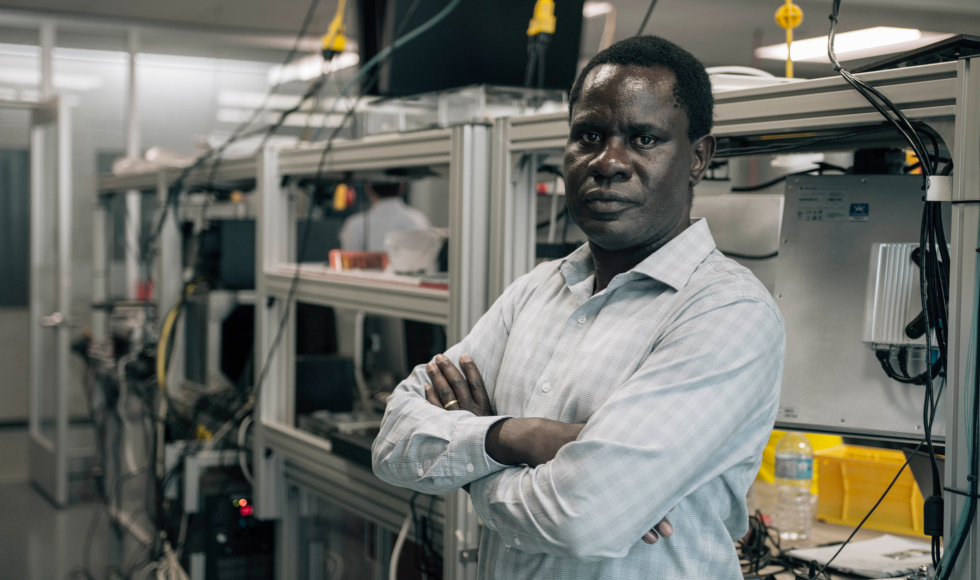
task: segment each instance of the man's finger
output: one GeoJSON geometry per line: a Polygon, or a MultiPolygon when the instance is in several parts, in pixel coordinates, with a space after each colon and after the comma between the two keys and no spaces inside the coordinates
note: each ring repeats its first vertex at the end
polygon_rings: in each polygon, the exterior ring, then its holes
{"type": "Polygon", "coordinates": [[[458,400],[453,390],[444,377],[442,372],[435,362],[431,362],[426,365],[426,372],[431,382],[434,391],[438,398],[440,406],[448,410],[459,410],[458,400]]]}
{"type": "Polygon", "coordinates": [[[470,387],[466,379],[453,364],[448,358],[441,354],[435,356],[435,361],[439,369],[447,382],[454,392],[460,408],[469,409],[472,405],[472,397],[470,391],[470,387]]]}
{"type": "Polygon", "coordinates": [[[654,530],[650,530],[645,533],[643,537],[643,541],[651,545],[656,544],[659,538],[658,534],[654,530]]]}
{"type": "Polygon", "coordinates": [[[431,384],[424,384],[424,391],[426,400],[433,405],[440,408],[444,405],[440,401],[433,388],[431,384]]]}
{"type": "Polygon", "coordinates": [[[668,538],[673,534],[673,529],[672,524],[665,518],[653,528],[661,537],[668,538]]]}
{"type": "Polygon", "coordinates": [[[482,376],[472,358],[467,355],[460,356],[460,365],[469,384],[473,400],[478,405],[490,411],[489,396],[486,390],[482,376]]]}

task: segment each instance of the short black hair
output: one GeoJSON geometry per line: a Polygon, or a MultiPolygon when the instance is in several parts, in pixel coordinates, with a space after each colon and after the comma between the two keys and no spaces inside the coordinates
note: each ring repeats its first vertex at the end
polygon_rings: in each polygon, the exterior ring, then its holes
{"type": "Polygon", "coordinates": [[[677,45],[658,36],[649,35],[631,37],[616,43],[594,56],[586,65],[575,80],[569,95],[569,112],[570,118],[573,107],[580,98],[585,78],[596,67],[607,64],[628,66],[632,65],[653,68],[661,67],[672,71],[676,77],[674,95],[686,112],[689,121],[688,136],[692,142],[711,132],[713,120],[713,96],[710,80],[703,64],[689,52],[677,45]]]}
{"type": "Polygon", "coordinates": [[[371,186],[375,193],[380,198],[387,198],[400,196],[402,192],[402,184],[399,182],[376,182],[371,184],[371,186]]]}

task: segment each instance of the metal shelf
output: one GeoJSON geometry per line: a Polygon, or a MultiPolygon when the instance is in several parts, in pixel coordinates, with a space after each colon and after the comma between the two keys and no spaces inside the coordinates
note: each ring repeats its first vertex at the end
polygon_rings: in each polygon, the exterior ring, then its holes
{"type": "MultiPolygon", "coordinates": [[[[884,120],[878,112],[841,77],[829,77],[788,84],[720,93],[715,96],[715,114],[713,134],[719,137],[774,135],[825,131],[850,127],[881,124],[884,120]]],[[[943,126],[944,122],[952,123],[955,114],[958,76],[956,62],[936,64],[855,75],[876,88],[903,110],[910,120],[927,122],[951,145],[951,127],[943,126]]]]}
{"type": "MultiPolygon", "coordinates": [[[[450,128],[335,142],[325,156],[323,143],[288,149],[267,149],[259,155],[256,194],[256,267],[257,275],[256,352],[272,353],[258,361],[256,375],[267,374],[259,397],[254,445],[257,514],[264,518],[289,518],[284,502],[286,482],[293,482],[390,529],[398,530],[408,512],[411,492],[385,484],[369,470],[331,454],[329,441],[294,428],[295,402],[295,302],[311,303],[445,325],[449,342],[459,341],[488,307],[486,286],[489,227],[490,129],[482,125],[463,125],[450,128]],[[393,283],[322,271],[301,271],[291,300],[295,271],[295,188],[302,180],[316,175],[329,179],[346,173],[433,166],[448,175],[450,223],[449,290],[393,283]],[[280,322],[285,315],[286,327],[280,330],[280,322]]],[[[442,536],[445,559],[444,578],[451,579],[475,578],[476,564],[456,555],[475,548],[478,522],[465,493],[458,491],[435,500],[436,521],[448,530],[442,536]]]]}
{"type": "MultiPolygon", "coordinates": [[[[130,190],[151,190],[172,185],[185,169],[181,168],[164,168],[154,171],[117,176],[112,174],[103,174],[97,177],[97,191],[102,194],[124,192],[130,190]]],[[[253,155],[246,158],[221,160],[219,165],[212,178],[211,172],[215,162],[209,162],[204,164],[190,173],[185,181],[185,186],[195,186],[205,184],[209,182],[222,183],[254,180],[256,176],[256,159],[253,155]]]]}
{"type": "MultiPolygon", "coordinates": [[[[376,477],[371,471],[340,457],[332,455],[330,441],[292,427],[266,424],[263,428],[266,446],[276,450],[285,462],[285,477],[313,491],[327,499],[389,528],[397,530],[410,510],[412,491],[387,484],[376,477]]],[[[443,497],[437,495],[433,508],[433,519],[440,527],[444,524],[446,502],[443,497]]]]}
{"type": "Polygon", "coordinates": [[[357,140],[336,140],[324,159],[324,144],[316,144],[294,149],[285,149],[279,152],[279,173],[284,176],[314,176],[322,169],[323,174],[351,171],[440,165],[449,164],[452,154],[452,129],[439,129],[410,133],[372,136],[357,140]]]}
{"type": "MultiPolygon", "coordinates": [[[[312,275],[301,273],[297,286],[295,299],[299,302],[363,311],[369,314],[388,316],[444,325],[449,325],[449,290],[386,283],[367,280],[362,281],[328,274],[312,275]]],[[[267,293],[282,298],[287,297],[293,283],[294,273],[283,271],[265,271],[267,293]]]]}

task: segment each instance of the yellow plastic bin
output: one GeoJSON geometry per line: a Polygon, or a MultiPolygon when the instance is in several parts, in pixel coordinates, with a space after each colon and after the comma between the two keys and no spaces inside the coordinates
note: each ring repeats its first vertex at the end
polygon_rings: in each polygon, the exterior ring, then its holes
{"type": "MultiPolygon", "coordinates": [[[[825,522],[856,527],[874,505],[905,462],[903,451],[888,450],[848,445],[841,445],[815,452],[815,458],[820,471],[820,486],[817,518],[825,522]]],[[[923,497],[915,481],[910,469],[906,468],[887,495],[863,527],[892,533],[908,535],[923,535],[923,497]]]]}

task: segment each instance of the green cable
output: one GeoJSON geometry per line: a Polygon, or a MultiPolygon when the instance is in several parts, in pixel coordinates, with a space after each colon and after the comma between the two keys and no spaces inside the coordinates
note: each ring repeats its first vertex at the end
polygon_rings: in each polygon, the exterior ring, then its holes
{"type": "MultiPolygon", "coordinates": [[[[333,107],[324,117],[324,125],[335,112],[338,104],[342,98],[346,96],[354,85],[358,81],[380,62],[402,46],[430,29],[441,21],[460,4],[462,0],[452,0],[446,7],[426,22],[394,41],[391,45],[380,51],[363,66],[358,71],[347,83],[342,90],[339,96],[335,99],[333,107]]],[[[325,126],[320,126],[311,140],[315,140],[325,126]]]]}

